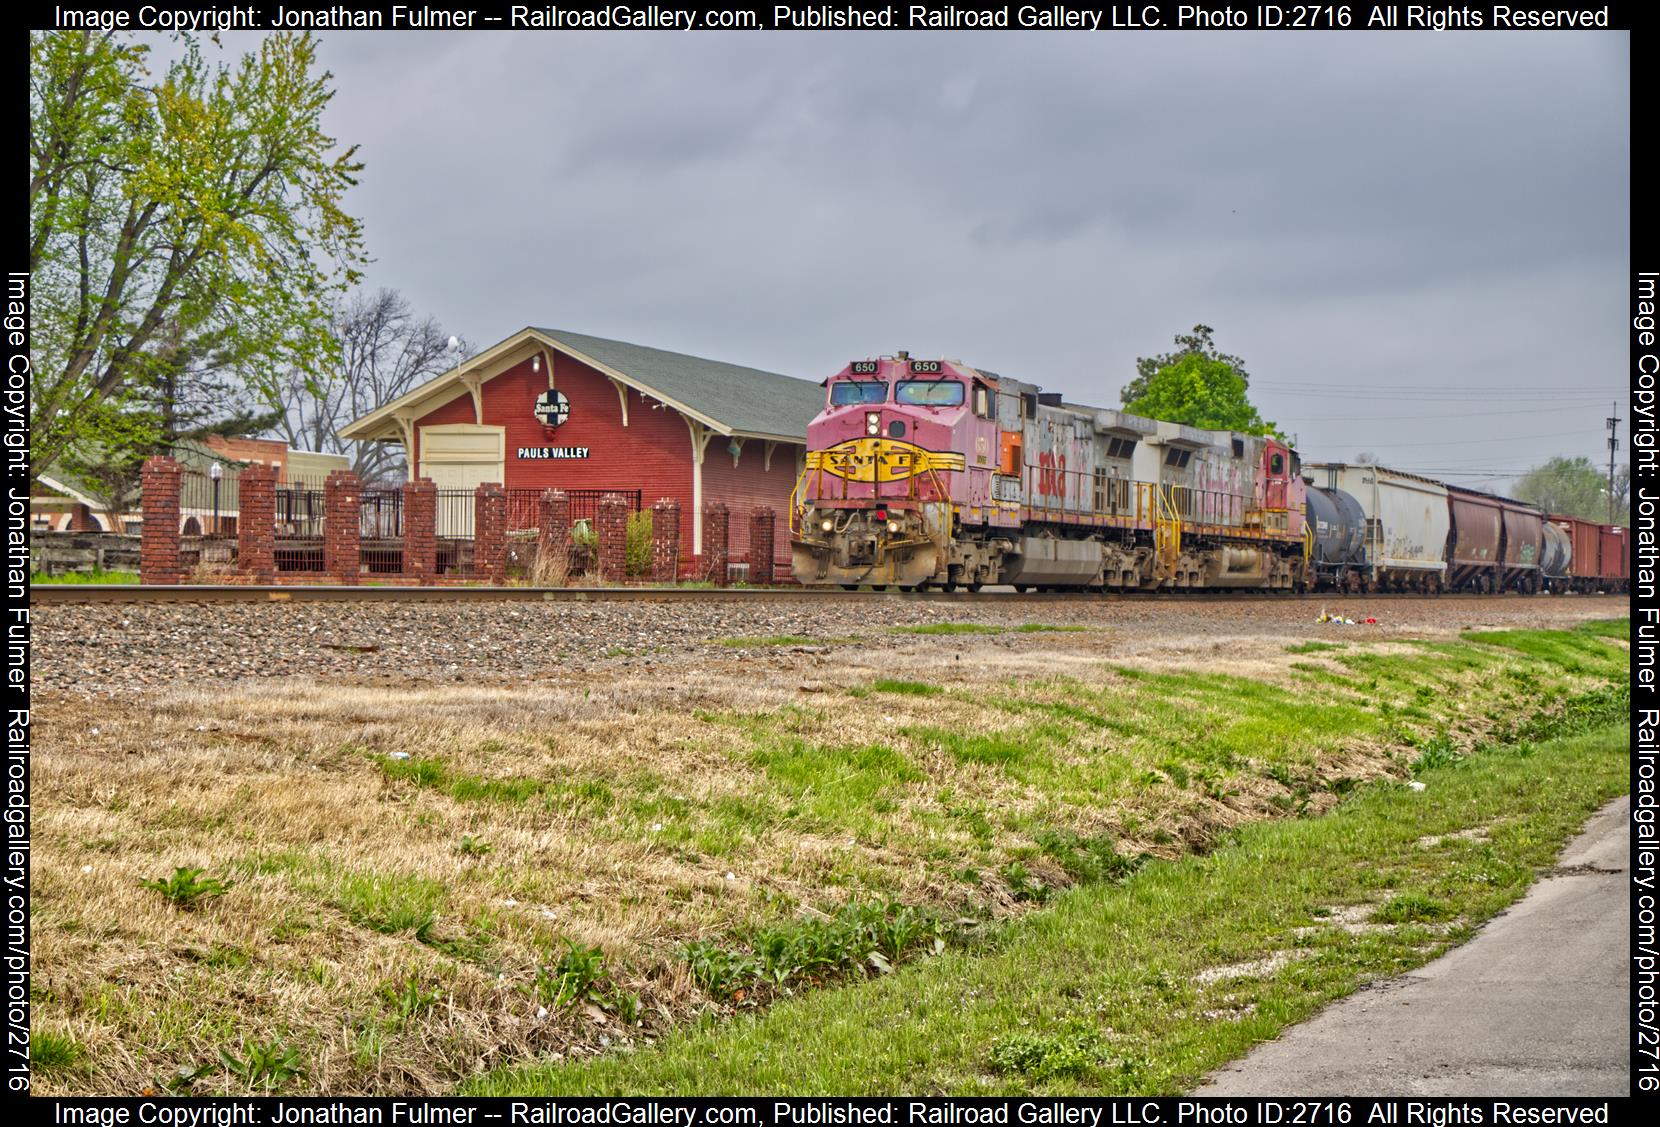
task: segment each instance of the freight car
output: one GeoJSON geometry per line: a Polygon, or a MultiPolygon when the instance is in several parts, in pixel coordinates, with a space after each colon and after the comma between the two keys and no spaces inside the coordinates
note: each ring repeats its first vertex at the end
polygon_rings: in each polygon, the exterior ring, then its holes
{"type": "Polygon", "coordinates": [[[1537,509],[1517,501],[1456,486],[1447,486],[1451,527],[1447,543],[1448,589],[1493,593],[1510,589],[1531,594],[1541,589],[1539,563],[1543,537],[1543,514],[1537,509]]]}
{"type": "Polygon", "coordinates": [[[827,380],[826,408],[809,423],[807,460],[790,507],[794,575],[804,584],[917,588],[1012,584],[1017,589],[1306,588],[1312,539],[1304,528],[1305,488],[1296,453],[1276,438],[1189,427],[1061,401],[1063,397],[953,360],[921,360],[904,354],[851,362],[827,380]]]}
{"type": "Polygon", "coordinates": [[[1447,486],[1430,479],[1372,464],[1319,463],[1308,466],[1313,480],[1327,492],[1349,499],[1349,504],[1360,513],[1363,523],[1358,562],[1346,569],[1344,588],[1350,590],[1412,590],[1438,594],[1446,584],[1447,564],[1444,552],[1450,529],[1447,486]]]}
{"type": "Polygon", "coordinates": [[[1629,580],[1629,537],[1621,526],[1603,525],[1566,515],[1552,514],[1545,520],[1544,531],[1547,540],[1553,538],[1564,546],[1565,558],[1558,563],[1554,557],[1548,558],[1544,573],[1546,587],[1553,592],[1620,592],[1626,590],[1629,580]]]}

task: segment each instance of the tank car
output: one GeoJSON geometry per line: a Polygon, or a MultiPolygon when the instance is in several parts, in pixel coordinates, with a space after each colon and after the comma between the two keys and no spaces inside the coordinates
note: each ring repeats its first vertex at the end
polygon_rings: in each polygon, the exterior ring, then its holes
{"type": "Polygon", "coordinates": [[[1574,564],[1574,541],[1570,531],[1562,522],[1562,518],[1552,516],[1546,520],[1542,528],[1543,537],[1540,560],[1540,571],[1546,588],[1554,593],[1560,593],[1571,588],[1574,564]]]}
{"type": "Polygon", "coordinates": [[[1322,486],[1305,476],[1306,496],[1306,517],[1311,536],[1310,579],[1315,588],[1354,592],[1363,589],[1368,574],[1364,539],[1367,524],[1364,511],[1357,499],[1347,492],[1332,486],[1322,486]]]}
{"type": "Polygon", "coordinates": [[[923,360],[900,354],[851,362],[826,381],[826,407],[809,423],[807,460],[790,505],[793,573],[802,584],[915,588],[1012,584],[1017,589],[1302,588],[1308,584],[1311,540],[1304,527],[1305,488],[1295,452],[1275,438],[1189,427],[1061,401],[1060,395],[953,360],[923,360]]]}

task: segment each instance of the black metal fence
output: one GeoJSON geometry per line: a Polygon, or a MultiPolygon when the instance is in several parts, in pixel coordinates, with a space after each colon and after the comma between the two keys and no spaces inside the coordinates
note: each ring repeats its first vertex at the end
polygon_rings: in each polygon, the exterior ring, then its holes
{"type": "MultiPolygon", "coordinates": [[[[227,570],[234,565],[239,503],[238,481],[234,468],[227,468],[221,477],[186,468],[181,481],[182,556],[187,567],[227,570]]],[[[274,557],[277,572],[301,575],[325,573],[326,493],[320,482],[278,482],[274,500],[274,557]]],[[[403,491],[396,487],[370,487],[360,492],[360,551],[364,571],[373,575],[394,575],[402,572],[406,519],[403,491]]],[[[439,574],[467,573],[471,567],[476,505],[474,490],[437,490],[435,518],[439,574]]],[[[643,490],[578,489],[566,491],[573,529],[584,521],[591,530],[601,498],[614,493],[622,497],[631,512],[642,509],[643,490]]],[[[539,527],[541,489],[507,489],[506,532],[530,533],[539,527]]]]}
{"type": "Polygon", "coordinates": [[[234,469],[223,471],[219,477],[189,466],[181,471],[179,504],[181,525],[180,564],[200,580],[211,580],[214,574],[230,571],[235,563],[237,512],[237,476],[234,469]]]}
{"type": "Polygon", "coordinates": [[[324,540],[325,492],[320,486],[307,483],[278,484],[275,495],[275,567],[278,572],[299,573],[322,573],[325,568],[324,540]]]}
{"type": "Polygon", "coordinates": [[[360,496],[360,552],[364,570],[373,575],[392,575],[401,572],[403,563],[405,520],[402,490],[397,488],[372,488],[363,490],[360,496]]]}

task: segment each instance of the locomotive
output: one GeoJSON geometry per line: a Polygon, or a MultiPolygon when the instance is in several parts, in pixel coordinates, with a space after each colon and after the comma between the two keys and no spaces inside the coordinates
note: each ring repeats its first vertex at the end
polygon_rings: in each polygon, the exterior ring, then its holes
{"type": "Polygon", "coordinates": [[[793,574],[802,584],[976,590],[987,583],[1042,590],[1225,589],[1375,591],[1620,590],[1629,575],[1629,547],[1618,528],[1547,515],[1532,506],[1369,464],[1319,463],[1304,468],[1295,450],[1274,437],[1196,428],[1067,402],[1058,394],[953,360],[923,360],[902,353],[851,362],[826,381],[826,407],[809,423],[806,462],[789,503],[793,574]]]}
{"type": "Polygon", "coordinates": [[[1295,452],[1275,438],[1196,428],[1063,402],[1059,395],[955,361],[915,359],[903,354],[852,362],[827,380],[827,406],[809,425],[806,464],[790,506],[793,572],[802,584],[975,590],[987,583],[1026,589],[1303,588],[1308,582],[1309,539],[1304,525],[1305,487],[1295,452]]]}

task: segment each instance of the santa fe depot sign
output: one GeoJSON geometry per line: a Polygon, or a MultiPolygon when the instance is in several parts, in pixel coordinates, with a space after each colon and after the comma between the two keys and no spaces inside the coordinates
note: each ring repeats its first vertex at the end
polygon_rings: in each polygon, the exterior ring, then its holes
{"type": "MultiPolygon", "coordinates": [[[[533,410],[536,417],[542,424],[547,435],[551,438],[557,428],[569,420],[570,405],[566,396],[561,392],[550,389],[539,396],[535,402],[533,410]]],[[[522,460],[555,459],[585,459],[589,457],[590,447],[517,447],[517,457],[522,460]]]]}

